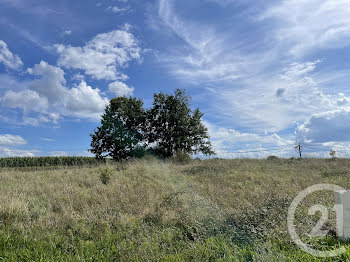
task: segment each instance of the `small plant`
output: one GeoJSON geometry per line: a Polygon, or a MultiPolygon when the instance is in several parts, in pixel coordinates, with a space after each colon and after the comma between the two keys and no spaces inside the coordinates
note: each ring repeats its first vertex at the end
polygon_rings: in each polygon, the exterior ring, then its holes
{"type": "Polygon", "coordinates": [[[336,157],[336,151],[334,151],[333,148],[330,152],[330,156],[333,158],[331,159],[335,159],[336,157]]]}
{"type": "Polygon", "coordinates": [[[180,150],[178,150],[172,158],[172,162],[180,164],[186,164],[190,163],[192,159],[190,155],[187,153],[180,150]]]}
{"type": "Polygon", "coordinates": [[[103,169],[102,168],[99,172],[100,176],[100,181],[105,185],[107,185],[110,181],[112,174],[113,174],[112,170],[111,170],[107,168],[103,169]]]}

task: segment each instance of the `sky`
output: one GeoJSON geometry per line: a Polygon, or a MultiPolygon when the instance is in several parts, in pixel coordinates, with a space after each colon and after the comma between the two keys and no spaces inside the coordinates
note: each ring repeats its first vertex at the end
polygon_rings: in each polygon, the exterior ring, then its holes
{"type": "Polygon", "coordinates": [[[99,124],[100,117],[110,98],[127,95],[143,99],[146,107],[151,107],[154,92],[172,93],[176,88],[185,88],[192,98],[192,108],[198,108],[205,114],[203,120],[208,129],[217,157],[231,158],[242,157],[264,157],[271,155],[286,157],[296,157],[294,146],[301,142],[304,148],[304,155],[312,157],[328,157],[331,149],[335,150],[338,156],[350,157],[350,2],[346,0],[273,0],[269,1],[255,0],[74,0],[47,1],[41,0],[0,0],[0,156],[82,155],[89,156],[90,135],[99,124]]]}

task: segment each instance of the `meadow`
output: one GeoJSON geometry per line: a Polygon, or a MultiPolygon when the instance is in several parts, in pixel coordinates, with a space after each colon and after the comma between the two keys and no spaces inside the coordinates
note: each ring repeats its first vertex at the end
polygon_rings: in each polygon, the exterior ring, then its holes
{"type": "MultiPolygon", "coordinates": [[[[340,242],[331,234],[326,238],[315,240],[303,235],[303,240],[319,248],[328,249],[343,244],[348,250],[342,256],[331,259],[320,259],[304,253],[292,242],[287,230],[287,211],[292,200],[302,190],[317,183],[331,183],[350,189],[350,159],[277,159],[263,160],[245,159],[223,160],[219,159],[205,160],[192,160],[185,164],[149,158],[120,163],[99,164],[84,166],[57,166],[53,168],[0,167],[0,259],[7,261],[343,261],[350,260],[350,244],[340,242]]],[[[296,217],[299,232],[306,235],[318,220],[317,216],[308,216],[307,209],[313,203],[322,203],[332,208],[334,201],[332,192],[315,193],[304,201],[298,210],[296,217]]],[[[334,213],[325,226],[334,231],[334,213]]]]}

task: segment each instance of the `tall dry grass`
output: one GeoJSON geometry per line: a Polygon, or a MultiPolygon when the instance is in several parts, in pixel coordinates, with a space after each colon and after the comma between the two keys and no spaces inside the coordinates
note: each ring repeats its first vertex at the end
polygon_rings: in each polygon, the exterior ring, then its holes
{"type": "MultiPolygon", "coordinates": [[[[278,257],[282,260],[303,254],[290,241],[287,231],[286,222],[287,209],[293,198],[302,190],[317,183],[332,183],[350,189],[350,160],[342,159],[331,160],[319,159],[289,160],[219,160],[193,161],[184,165],[152,159],[92,168],[62,168],[55,170],[33,170],[21,171],[14,169],[0,169],[0,234],[12,237],[26,238],[34,243],[51,243],[46,249],[62,259],[80,259],[135,260],[140,261],[159,260],[180,261],[186,259],[204,261],[210,258],[227,260],[250,261],[255,259],[268,261],[272,257],[278,257]],[[275,244],[280,240],[294,252],[288,253],[275,244]],[[106,183],[101,181],[101,174],[106,167],[110,176],[106,183]]],[[[332,193],[312,196],[304,205],[321,201],[331,206],[333,202],[332,193]]],[[[15,260],[18,251],[11,253],[11,247],[4,239],[0,239],[0,252],[15,260]]],[[[313,224],[301,225],[300,231],[309,230],[313,224]]],[[[306,210],[300,209],[300,222],[304,217],[306,210]]],[[[335,227],[332,219],[328,227],[335,227]]],[[[55,258],[47,255],[46,260],[55,258]]]]}

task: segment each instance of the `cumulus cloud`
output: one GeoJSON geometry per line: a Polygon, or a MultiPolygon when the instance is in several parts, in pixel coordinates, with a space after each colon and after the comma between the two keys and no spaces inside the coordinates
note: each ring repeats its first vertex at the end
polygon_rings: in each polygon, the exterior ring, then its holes
{"type": "Polygon", "coordinates": [[[27,143],[25,139],[24,140],[21,136],[15,135],[6,134],[4,135],[0,135],[0,146],[14,146],[23,145],[27,143]]]}
{"type": "Polygon", "coordinates": [[[43,97],[47,98],[50,103],[54,104],[58,103],[62,101],[66,95],[67,90],[65,86],[66,82],[64,75],[64,71],[59,67],[53,66],[44,61],[39,62],[41,63],[35,65],[34,67],[27,70],[30,74],[41,77],[38,79],[34,80],[30,86],[30,90],[31,89],[39,94],[43,97]]]}
{"type": "Polygon", "coordinates": [[[296,132],[299,137],[303,140],[307,142],[319,143],[334,142],[350,142],[350,106],[345,108],[341,108],[336,110],[328,111],[320,113],[312,114],[310,118],[297,128],[296,132]]]}
{"type": "Polygon", "coordinates": [[[69,90],[65,101],[64,102],[67,109],[74,115],[86,117],[91,117],[98,118],[104,110],[106,105],[110,101],[106,98],[101,98],[99,89],[94,89],[90,86],[88,86],[86,82],[82,80],[78,86],[73,88],[69,90]]]}
{"type": "Polygon", "coordinates": [[[116,81],[109,84],[109,91],[115,94],[117,97],[122,96],[130,96],[133,94],[134,88],[130,87],[128,87],[125,83],[118,81],[116,81]]]}
{"type": "Polygon", "coordinates": [[[19,56],[14,54],[8,49],[7,45],[4,41],[0,40],[0,63],[3,63],[6,67],[11,69],[16,70],[20,69],[23,65],[23,63],[19,56]]]}
{"type": "Polygon", "coordinates": [[[41,77],[36,80],[34,80],[30,88],[37,92],[42,97],[47,98],[52,105],[63,105],[64,110],[63,114],[85,117],[90,117],[95,118],[99,116],[104,109],[108,99],[101,97],[99,89],[94,89],[83,80],[82,79],[79,85],[70,89],[66,85],[66,81],[64,75],[64,71],[59,67],[53,66],[43,61],[39,64],[36,65],[27,71],[41,77]]]}
{"type": "Polygon", "coordinates": [[[27,90],[16,92],[10,90],[5,93],[5,94],[0,100],[1,103],[5,106],[9,108],[19,108],[23,109],[25,113],[32,111],[39,112],[46,112],[48,108],[48,102],[47,98],[43,97],[39,97],[41,96],[36,92],[32,90],[27,90]]]}
{"type": "Polygon", "coordinates": [[[28,69],[29,73],[38,77],[28,84],[28,89],[16,92],[11,90],[7,91],[4,96],[0,100],[1,104],[10,108],[22,108],[26,114],[32,111],[46,114],[36,119],[27,117],[25,122],[36,125],[42,122],[46,123],[51,122],[56,124],[61,118],[60,114],[88,118],[99,118],[109,100],[105,97],[102,97],[99,89],[95,89],[90,86],[82,79],[80,84],[72,88],[67,88],[64,72],[60,67],[50,65],[46,62],[42,61],[32,68],[28,69]]]}
{"type": "Polygon", "coordinates": [[[18,135],[4,134],[5,135],[0,135],[0,157],[4,157],[23,156],[34,156],[37,151],[33,150],[27,150],[17,149],[13,147],[15,146],[19,146],[27,144],[27,141],[22,137],[18,135]]]}
{"type": "Polygon", "coordinates": [[[56,45],[56,49],[60,56],[58,61],[58,65],[66,68],[83,70],[86,74],[98,79],[112,80],[127,79],[127,76],[120,71],[126,64],[134,60],[139,61],[141,60],[141,49],[138,45],[138,43],[133,34],[129,32],[121,30],[115,30],[108,33],[99,34],[90,41],[86,43],[86,45],[82,47],[77,47],[62,45],[56,45]]]}
{"type": "Polygon", "coordinates": [[[40,122],[48,123],[53,122],[51,123],[57,124],[60,119],[62,119],[62,118],[59,114],[55,113],[51,113],[47,115],[40,115],[37,121],[40,122]]]}

